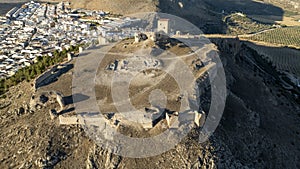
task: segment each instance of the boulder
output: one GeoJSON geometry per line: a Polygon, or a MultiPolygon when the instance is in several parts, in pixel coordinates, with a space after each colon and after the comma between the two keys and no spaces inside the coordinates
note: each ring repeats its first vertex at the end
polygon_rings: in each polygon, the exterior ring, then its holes
{"type": "Polygon", "coordinates": [[[170,118],[168,114],[169,113],[165,113],[167,124],[169,128],[171,124],[170,122],[170,118]]]}
{"type": "Polygon", "coordinates": [[[31,109],[35,109],[36,104],[37,104],[35,99],[35,95],[32,95],[31,99],[29,104],[31,109]]]}
{"type": "Polygon", "coordinates": [[[38,110],[42,109],[42,106],[39,104],[38,104],[34,107],[38,110]]]}
{"type": "Polygon", "coordinates": [[[135,35],[135,41],[136,43],[147,40],[148,38],[149,37],[145,34],[143,33],[139,33],[135,35]]]}
{"type": "Polygon", "coordinates": [[[39,101],[44,104],[45,103],[50,99],[46,96],[45,95],[41,95],[39,98],[39,101]]]}
{"type": "Polygon", "coordinates": [[[59,110],[63,110],[65,106],[65,104],[63,98],[61,95],[57,93],[57,94],[56,98],[58,103],[59,104],[61,109],[59,110]]]}
{"type": "Polygon", "coordinates": [[[22,107],[20,107],[18,111],[18,115],[21,115],[25,113],[25,109],[22,107]]]}

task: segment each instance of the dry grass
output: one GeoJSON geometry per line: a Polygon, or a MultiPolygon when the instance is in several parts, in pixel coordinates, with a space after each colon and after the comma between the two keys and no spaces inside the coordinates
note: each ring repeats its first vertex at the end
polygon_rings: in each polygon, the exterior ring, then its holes
{"type": "MultiPolygon", "coordinates": [[[[169,75],[165,72],[155,70],[156,77],[150,78],[139,78],[145,74],[142,72],[139,73],[138,78],[135,77],[131,82],[129,87],[129,91],[130,103],[138,109],[142,109],[151,105],[148,100],[152,90],[159,89],[166,93],[165,94],[168,99],[167,102],[167,108],[171,110],[178,111],[180,105],[176,100],[179,95],[180,95],[178,86],[174,78],[169,75]]],[[[134,44],[132,39],[128,39],[130,40],[125,40],[113,47],[109,53],[105,56],[100,65],[97,74],[100,76],[104,74],[109,74],[107,81],[112,81],[110,74],[114,73],[104,69],[108,66],[107,65],[116,60],[119,60],[127,58],[126,54],[133,53],[140,49],[142,47],[150,48],[155,44],[151,41],[147,41],[147,43],[142,43],[134,44]],[[128,48],[123,48],[125,44],[128,48]],[[123,53],[125,55],[119,55],[123,53]]],[[[97,98],[100,103],[100,108],[102,112],[114,112],[117,110],[113,104],[114,102],[111,95],[111,86],[110,82],[105,84],[100,84],[96,86],[96,92],[97,98]]],[[[180,48],[176,46],[169,51],[181,53],[189,50],[185,49],[173,49],[175,48],[180,48]]],[[[151,69],[146,71],[152,71],[151,69]]]]}
{"type": "MultiPolygon", "coordinates": [[[[140,12],[152,12],[157,11],[156,5],[157,7],[158,1],[156,0],[147,0],[149,1],[141,0],[119,0],[115,1],[109,0],[70,0],[72,8],[84,8],[96,10],[100,10],[109,11],[113,13],[120,14],[130,14],[140,12]]],[[[62,0],[50,0],[53,1],[59,2],[62,0]]]]}

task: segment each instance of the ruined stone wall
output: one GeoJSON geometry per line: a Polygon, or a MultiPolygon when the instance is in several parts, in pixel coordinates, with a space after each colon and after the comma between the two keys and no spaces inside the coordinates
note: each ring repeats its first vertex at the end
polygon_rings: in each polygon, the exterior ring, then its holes
{"type": "Polygon", "coordinates": [[[66,117],[61,115],[57,118],[59,118],[59,124],[62,125],[68,125],[81,124],[78,118],[76,117],[78,116],[70,116],[66,117]]]}

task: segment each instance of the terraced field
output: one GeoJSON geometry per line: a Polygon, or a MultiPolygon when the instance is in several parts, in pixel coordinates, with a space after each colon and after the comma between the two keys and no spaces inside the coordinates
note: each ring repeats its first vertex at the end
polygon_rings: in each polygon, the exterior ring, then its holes
{"type": "Polygon", "coordinates": [[[227,24],[228,28],[227,33],[233,35],[240,35],[254,33],[259,32],[273,28],[271,24],[262,24],[253,20],[247,16],[241,13],[235,13],[229,15],[224,18],[224,22],[227,24]]]}
{"type": "Polygon", "coordinates": [[[249,42],[245,42],[246,45],[255,50],[266,59],[269,61],[271,61],[274,66],[280,71],[286,71],[294,74],[299,77],[300,77],[300,50],[292,49],[284,47],[269,47],[257,45],[249,42]]]}
{"type": "Polygon", "coordinates": [[[253,35],[254,36],[246,37],[246,39],[247,39],[255,41],[265,42],[278,45],[287,46],[293,47],[300,48],[300,27],[298,26],[294,26],[296,27],[291,27],[279,28],[272,30],[268,31],[253,35]]]}

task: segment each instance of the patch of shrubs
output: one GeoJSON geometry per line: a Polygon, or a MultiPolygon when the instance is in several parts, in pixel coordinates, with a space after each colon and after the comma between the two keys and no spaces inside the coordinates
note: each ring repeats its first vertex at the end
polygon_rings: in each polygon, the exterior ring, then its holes
{"type": "Polygon", "coordinates": [[[40,56],[36,58],[36,62],[33,64],[29,66],[20,69],[12,76],[6,79],[0,79],[0,95],[4,94],[9,88],[10,87],[14,86],[25,80],[28,82],[33,79],[40,75],[50,67],[59,63],[63,62],[67,57],[67,53],[72,52],[78,52],[81,45],[76,45],[78,46],[71,46],[69,50],[64,49],[63,51],[59,52],[60,51],[55,51],[53,52],[53,56],[40,56]]]}

